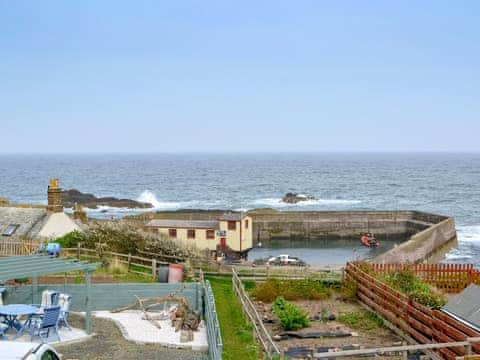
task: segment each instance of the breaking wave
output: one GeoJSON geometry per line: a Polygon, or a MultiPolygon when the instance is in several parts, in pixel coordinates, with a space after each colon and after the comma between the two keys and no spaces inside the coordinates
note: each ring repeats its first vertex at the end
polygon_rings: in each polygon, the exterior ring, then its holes
{"type": "Polygon", "coordinates": [[[172,209],[172,210],[181,208],[183,203],[179,202],[163,202],[158,200],[156,196],[152,191],[146,190],[144,190],[136,200],[140,202],[143,202],[152,204],[154,209],[159,210],[168,210],[172,209]]]}
{"type": "Polygon", "coordinates": [[[471,225],[469,226],[457,226],[457,234],[459,242],[463,242],[480,243],[480,225],[471,225]]]}

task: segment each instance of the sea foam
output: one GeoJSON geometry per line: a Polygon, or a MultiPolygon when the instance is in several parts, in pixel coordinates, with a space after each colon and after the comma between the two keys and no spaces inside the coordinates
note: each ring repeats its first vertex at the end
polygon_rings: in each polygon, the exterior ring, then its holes
{"type": "Polygon", "coordinates": [[[182,207],[182,202],[171,202],[159,201],[156,196],[153,192],[149,190],[144,190],[136,200],[140,202],[142,202],[149,203],[153,205],[154,209],[161,210],[180,209],[178,208],[182,207]]]}
{"type": "Polygon", "coordinates": [[[457,226],[457,232],[458,240],[461,242],[467,242],[480,243],[480,225],[471,225],[467,226],[457,226]]]}

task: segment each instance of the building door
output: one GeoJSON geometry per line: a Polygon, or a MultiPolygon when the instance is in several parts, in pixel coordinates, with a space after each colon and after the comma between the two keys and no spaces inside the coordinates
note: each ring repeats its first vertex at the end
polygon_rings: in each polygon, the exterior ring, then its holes
{"type": "Polygon", "coordinates": [[[223,252],[227,251],[226,250],[226,239],[225,237],[221,237],[220,240],[220,245],[223,252]]]}

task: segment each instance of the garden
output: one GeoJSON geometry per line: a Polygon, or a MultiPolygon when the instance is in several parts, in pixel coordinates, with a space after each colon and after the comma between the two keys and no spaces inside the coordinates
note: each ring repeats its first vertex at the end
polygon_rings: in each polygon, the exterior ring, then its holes
{"type": "Polygon", "coordinates": [[[370,347],[378,347],[388,345],[401,344],[401,339],[384,326],[383,320],[374,313],[364,309],[357,301],[355,291],[349,283],[335,283],[323,282],[315,279],[285,280],[270,278],[263,282],[244,282],[246,288],[255,304],[257,310],[270,334],[284,354],[291,358],[306,358],[317,352],[358,349],[360,345],[370,347]]]}

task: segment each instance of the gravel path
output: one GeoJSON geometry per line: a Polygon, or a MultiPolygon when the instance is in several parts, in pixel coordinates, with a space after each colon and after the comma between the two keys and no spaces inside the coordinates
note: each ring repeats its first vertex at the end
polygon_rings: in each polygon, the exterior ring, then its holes
{"type": "MultiPolygon", "coordinates": [[[[125,360],[138,360],[136,359],[149,360],[165,359],[172,360],[206,360],[206,354],[187,350],[166,348],[161,346],[152,344],[145,345],[141,345],[126,341],[115,323],[109,320],[93,318],[93,330],[96,335],[91,339],[77,343],[68,345],[58,345],[54,347],[62,354],[64,360],[71,360],[75,359],[102,360],[118,359],[125,360]]],[[[83,319],[77,316],[71,315],[70,320],[72,326],[84,328],[83,319]]]]}

